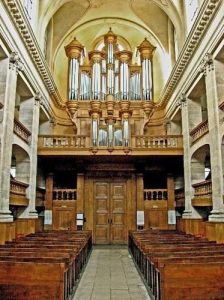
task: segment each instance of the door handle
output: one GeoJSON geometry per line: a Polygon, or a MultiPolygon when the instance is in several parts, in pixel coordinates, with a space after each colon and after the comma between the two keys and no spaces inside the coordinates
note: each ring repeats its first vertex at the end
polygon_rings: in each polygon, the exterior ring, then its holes
{"type": "Polygon", "coordinates": [[[110,224],[112,224],[112,217],[110,220],[110,224]]]}

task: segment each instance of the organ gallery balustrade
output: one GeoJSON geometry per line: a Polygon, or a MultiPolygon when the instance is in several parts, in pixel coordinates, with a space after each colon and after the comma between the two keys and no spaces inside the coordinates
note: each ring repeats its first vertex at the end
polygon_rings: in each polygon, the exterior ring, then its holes
{"type": "MultiPolygon", "coordinates": [[[[83,153],[84,150],[89,151],[92,146],[90,142],[90,137],[85,136],[63,135],[40,135],[39,138],[38,149],[43,151],[46,150],[61,150],[65,151],[74,149],[83,153]]],[[[133,151],[146,150],[153,150],[158,149],[159,151],[166,150],[178,150],[182,151],[183,144],[182,143],[182,136],[178,135],[164,135],[159,136],[132,136],[131,143],[129,148],[133,151]]],[[[98,151],[102,150],[107,150],[107,148],[111,151],[109,148],[109,145],[106,140],[105,143],[96,142],[98,151]]],[[[114,139],[113,143],[113,151],[119,150],[123,149],[124,144],[121,140],[121,143],[117,143],[116,139],[114,139]]]]}
{"type": "Polygon", "coordinates": [[[208,120],[206,120],[204,121],[199,124],[194,128],[193,129],[192,131],[191,129],[190,135],[192,138],[192,143],[196,142],[199,139],[209,131],[208,124],[208,120]]]}
{"type": "Polygon", "coordinates": [[[24,141],[28,144],[29,142],[29,137],[31,136],[31,132],[19,121],[20,120],[14,119],[14,133],[18,136],[24,141]]]}
{"type": "Polygon", "coordinates": [[[132,138],[133,144],[134,147],[139,148],[181,148],[182,146],[182,136],[174,135],[163,135],[159,136],[135,136],[132,138]]]}
{"type": "Polygon", "coordinates": [[[47,148],[85,148],[89,147],[89,137],[83,135],[79,135],[73,136],[75,135],[55,135],[53,136],[49,135],[45,135],[43,136],[39,136],[39,146],[47,148]]]}

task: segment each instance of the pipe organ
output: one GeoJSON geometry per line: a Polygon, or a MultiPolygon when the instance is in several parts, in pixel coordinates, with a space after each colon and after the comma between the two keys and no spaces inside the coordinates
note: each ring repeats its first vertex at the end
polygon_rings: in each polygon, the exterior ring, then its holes
{"type": "Polygon", "coordinates": [[[104,46],[101,51],[97,49],[91,50],[85,60],[89,63],[82,64],[84,53],[84,46],[75,39],[64,48],[69,61],[68,94],[69,104],[71,108],[71,101],[78,100],[86,100],[91,101],[92,109],[90,113],[92,120],[91,131],[93,148],[102,147],[107,147],[111,152],[114,146],[119,146],[128,147],[130,142],[130,130],[129,117],[130,113],[126,109],[122,112],[123,108],[125,107],[124,103],[133,100],[143,100],[148,101],[153,99],[153,90],[152,61],[155,48],[146,38],[137,49],[141,60],[141,64],[132,64],[132,52],[128,50],[120,50],[118,44],[117,37],[110,28],[108,32],[104,37],[104,46]],[[101,113],[101,104],[102,100],[106,103],[108,116],[102,122],[101,113]],[[120,118],[115,118],[113,114],[115,102],[120,103],[120,110],[121,108],[120,118]]]}

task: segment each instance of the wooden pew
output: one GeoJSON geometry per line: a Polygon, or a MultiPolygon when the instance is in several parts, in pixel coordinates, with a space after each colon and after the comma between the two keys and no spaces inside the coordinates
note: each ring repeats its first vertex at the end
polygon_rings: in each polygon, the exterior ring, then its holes
{"type": "Polygon", "coordinates": [[[220,276],[224,276],[224,245],[219,245],[201,239],[171,231],[144,231],[140,232],[129,232],[129,248],[137,264],[142,272],[155,300],[177,300],[181,299],[196,300],[224,299],[224,287],[223,280],[220,284],[220,276]],[[191,276],[191,280],[186,280],[190,272],[191,276]],[[194,282],[198,282],[198,285],[194,285],[194,282]],[[174,269],[176,272],[174,275],[174,269]]]}
{"type": "Polygon", "coordinates": [[[91,232],[70,232],[45,232],[47,233],[35,234],[19,239],[15,242],[8,243],[0,247],[0,299],[20,300],[31,299],[54,299],[65,300],[70,299],[74,291],[76,282],[91,249],[91,232]]]}

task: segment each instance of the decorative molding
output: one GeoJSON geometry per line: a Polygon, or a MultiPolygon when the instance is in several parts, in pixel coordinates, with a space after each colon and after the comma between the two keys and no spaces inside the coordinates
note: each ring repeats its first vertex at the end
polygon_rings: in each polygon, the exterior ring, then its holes
{"type": "Polygon", "coordinates": [[[2,0],[8,11],[17,29],[20,34],[29,53],[43,81],[56,106],[60,108],[65,108],[66,106],[61,97],[55,83],[48,66],[34,34],[29,22],[25,14],[24,10],[20,1],[14,0],[2,0]]]}
{"type": "Polygon", "coordinates": [[[196,20],[194,25],[189,34],[187,38],[177,61],[172,71],[168,81],[164,88],[159,100],[157,107],[164,106],[167,104],[171,97],[174,90],[188,65],[191,58],[199,44],[202,38],[208,27],[211,20],[215,14],[218,7],[222,2],[222,0],[206,0],[203,5],[196,20]]]}

